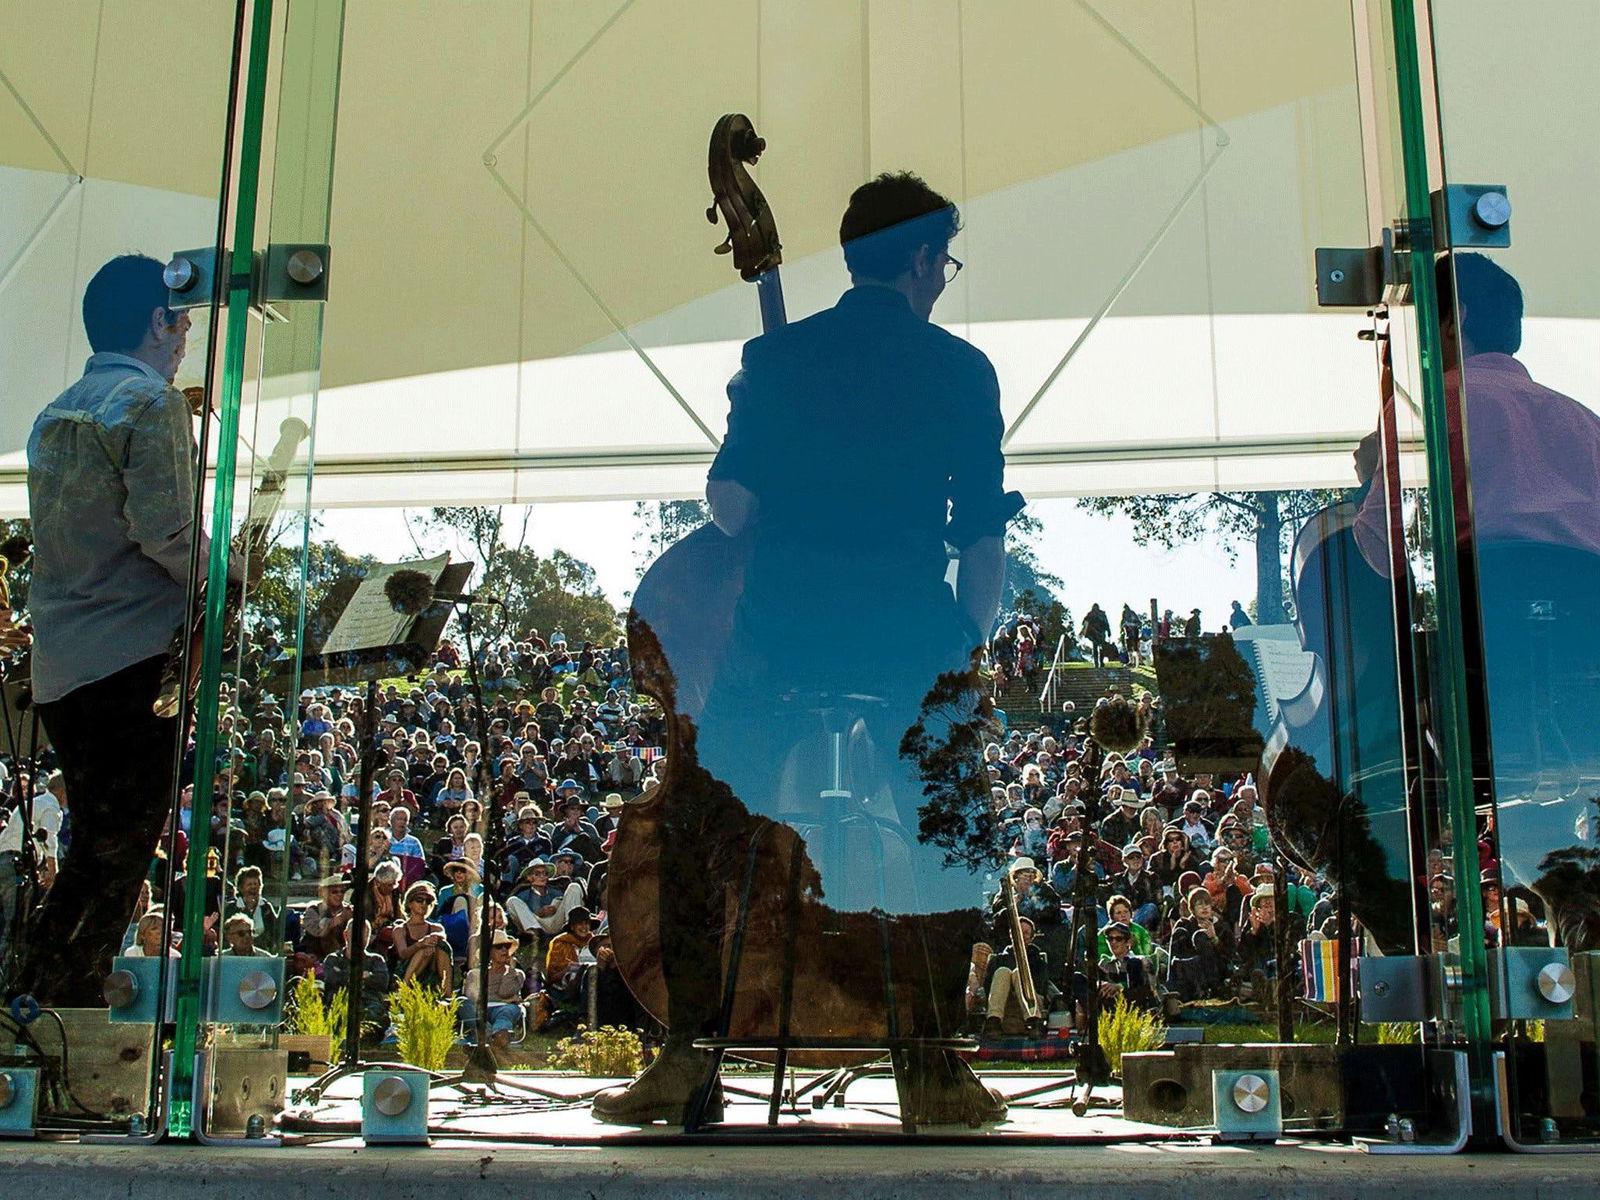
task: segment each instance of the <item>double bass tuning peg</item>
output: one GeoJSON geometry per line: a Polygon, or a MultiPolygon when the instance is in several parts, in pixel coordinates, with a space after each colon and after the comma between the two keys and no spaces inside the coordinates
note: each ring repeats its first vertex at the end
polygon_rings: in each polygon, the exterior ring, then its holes
{"type": "Polygon", "coordinates": [[[708,206],[705,212],[708,223],[715,225],[717,222],[717,208],[715,200],[712,205],[708,206]]]}

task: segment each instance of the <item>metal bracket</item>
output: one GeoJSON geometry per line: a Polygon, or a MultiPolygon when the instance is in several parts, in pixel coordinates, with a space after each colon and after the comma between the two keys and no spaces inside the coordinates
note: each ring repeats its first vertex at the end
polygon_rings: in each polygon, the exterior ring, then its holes
{"type": "Polygon", "coordinates": [[[214,302],[225,303],[225,297],[218,285],[216,247],[210,247],[181,251],[174,255],[164,269],[163,278],[168,290],[167,308],[175,310],[207,306],[214,302]]]}
{"type": "Polygon", "coordinates": [[[1496,1019],[1571,1020],[1574,1016],[1574,999],[1577,983],[1566,948],[1536,947],[1505,947],[1492,950],[1488,958],[1491,1016],[1496,1019]]]}
{"type": "Polygon", "coordinates": [[[326,244],[270,244],[257,271],[251,304],[256,307],[278,302],[299,301],[326,301],[328,294],[328,269],[331,248],[326,244]]]}
{"type": "MultiPolygon", "coordinates": [[[[264,252],[253,253],[250,289],[250,308],[271,319],[274,304],[299,301],[326,301],[328,294],[328,267],[331,251],[327,244],[286,243],[269,245],[264,252]]],[[[220,285],[215,246],[177,252],[164,270],[164,279],[169,290],[168,307],[176,310],[206,306],[215,302],[219,307],[227,304],[227,290],[220,285]]]]}
{"type": "Polygon", "coordinates": [[[1317,301],[1320,307],[1350,307],[1371,308],[1384,303],[1395,305],[1409,303],[1411,291],[1409,268],[1405,255],[1408,245],[1406,222],[1398,221],[1393,228],[1384,228],[1381,245],[1365,248],[1317,248],[1315,252],[1317,301]]]}
{"type": "Polygon", "coordinates": [[[1505,185],[1453,184],[1431,194],[1435,229],[1447,230],[1450,247],[1455,248],[1503,248],[1511,245],[1510,221],[1511,206],[1505,185]]]}
{"type": "Polygon", "coordinates": [[[1425,1139],[1381,1141],[1377,1139],[1360,1137],[1353,1139],[1353,1144],[1364,1152],[1377,1155],[1443,1155],[1454,1154],[1465,1148],[1472,1131],[1472,1118],[1470,1098],[1470,1077],[1467,1055],[1463,1052],[1451,1050],[1427,1051],[1428,1066],[1442,1109],[1449,1109],[1454,1119],[1454,1128],[1444,1129],[1425,1139]]]}
{"type": "Polygon", "coordinates": [[[1427,964],[1421,956],[1401,955],[1384,957],[1364,956],[1359,960],[1358,978],[1362,1021],[1369,1023],[1425,1021],[1431,1016],[1427,983],[1427,964]]]}

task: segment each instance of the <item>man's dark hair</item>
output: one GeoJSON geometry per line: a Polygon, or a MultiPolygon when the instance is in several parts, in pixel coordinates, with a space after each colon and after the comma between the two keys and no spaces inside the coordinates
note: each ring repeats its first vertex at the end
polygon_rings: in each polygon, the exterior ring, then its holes
{"type": "Polygon", "coordinates": [[[1474,253],[1454,254],[1454,275],[1450,272],[1448,255],[1436,262],[1436,282],[1442,314],[1451,315],[1458,288],[1460,302],[1467,312],[1460,331],[1477,352],[1515,354],[1521,345],[1524,303],[1522,290],[1515,278],[1485,255],[1474,253]]]}
{"type": "Polygon", "coordinates": [[[840,238],[851,277],[890,281],[909,270],[917,250],[925,244],[942,253],[961,228],[960,213],[952,202],[929,187],[919,176],[909,172],[885,172],[855,190],[841,221],[840,238]]]}
{"type": "Polygon", "coordinates": [[[142,340],[153,310],[167,306],[168,290],[163,278],[163,264],[148,255],[129,254],[112,259],[98,270],[85,289],[82,305],[82,317],[90,345],[94,352],[126,352],[137,348],[142,340]]]}

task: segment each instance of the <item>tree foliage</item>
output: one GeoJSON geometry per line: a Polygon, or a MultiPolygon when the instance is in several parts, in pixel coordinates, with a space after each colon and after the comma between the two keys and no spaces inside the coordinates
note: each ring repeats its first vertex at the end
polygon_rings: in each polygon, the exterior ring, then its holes
{"type": "MultiPolygon", "coordinates": [[[[252,591],[247,616],[250,627],[256,630],[273,629],[286,644],[293,642],[299,619],[302,559],[299,544],[288,544],[280,540],[268,552],[262,577],[252,591]]],[[[378,561],[371,555],[353,556],[333,540],[311,541],[306,545],[304,582],[307,614],[314,612],[326,597],[333,584],[342,579],[362,576],[378,561]]]]}
{"type": "Polygon", "coordinates": [[[410,518],[419,549],[454,542],[455,552],[476,562],[480,570],[476,590],[500,596],[504,607],[492,610],[486,627],[492,636],[515,636],[532,628],[546,634],[559,627],[573,644],[614,639],[620,630],[615,609],[598,584],[593,567],[559,548],[545,559],[526,545],[532,507],[524,507],[519,525],[499,506],[439,506],[410,518]]]}
{"type": "Polygon", "coordinates": [[[503,550],[485,578],[484,589],[503,598],[507,634],[517,634],[533,628],[546,635],[557,628],[563,631],[572,645],[613,641],[621,631],[616,610],[599,586],[593,568],[559,548],[547,559],[524,547],[503,550]]]}
{"type": "MultiPolygon", "coordinates": [[[[26,561],[7,570],[6,578],[13,610],[25,610],[31,576],[32,560],[30,556],[26,561]]],[[[20,519],[0,520],[0,541],[16,537],[32,538],[31,519],[20,519]]]]}
{"type": "Polygon", "coordinates": [[[659,555],[683,537],[712,520],[709,505],[702,499],[640,501],[633,506],[636,524],[634,554],[638,574],[641,578],[659,555]]]}
{"type": "Polygon", "coordinates": [[[1295,531],[1314,510],[1341,497],[1338,490],[1298,490],[1290,491],[1226,492],[1088,497],[1078,500],[1080,509],[1108,517],[1124,515],[1133,523],[1135,544],[1170,549],[1185,543],[1212,542],[1232,564],[1243,547],[1249,545],[1254,553],[1256,568],[1255,612],[1262,623],[1280,623],[1288,619],[1283,601],[1284,555],[1295,531]]]}

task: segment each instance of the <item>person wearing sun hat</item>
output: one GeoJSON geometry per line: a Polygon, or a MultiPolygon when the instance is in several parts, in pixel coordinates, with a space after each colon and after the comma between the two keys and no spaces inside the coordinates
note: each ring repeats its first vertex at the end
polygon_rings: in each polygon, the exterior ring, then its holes
{"type": "Polygon", "coordinates": [[[552,939],[546,953],[544,977],[545,991],[558,1009],[571,1010],[581,1006],[584,973],[593,962],[593,953],[590,947],[593,937],[593,921],[591,911],[580,905],[567,912],[564,931],[552,939]]]}
{"type": "Polygon", "coordinates": [[[562,793],[557,800],[560,822],[551,828],[549,835],[553,850],[558,853],[564,850],[574,850],[583,860],[593,862],[603,857],[600,835],[593,824],[584,818],[586,803],[580,793],[565,791],[569,781],[564,781],[558,792],[562,793]]]}
{"type": "Polygon", "coordinates": [[[603,839],[615,831],[619,824],[624,807],[624,800],[619,792],[609,792],[601,803],[601,814],[593,824],[598,835],[603,839]]]}
{"type": "Polygon", "coordinates": [[[520,805],[516,811],[514,833],[506,840],[505,851],[508,877],[515,878],[521,874],[528,862],[549,856],[553,851],[553,846],[548,836],[541,832],[543,817],[542,809],[529,801],[520,805]]]}
{"type": "Polygon", "coordinates": [[[508,917],[513,927],[533,937],[551,937],[565,930],[569,913],[584,903],[584,888],[581,882],[567,876],[556,877],[549,862],[536,858],[522,869],[512,893],[506,903],[508,917]]]}
{"type": "MultiPolygon", "coordinates": [[[[491,1044],[497,1049],[506,1049],[521,1014],[526,975],[513,961],[512,954],[517,944],[516,939],[503,930],[496,930],[491,939],[487,982],[488,1020],[491,1044]]],[[[475,964],[467,971],[462,988],[462,1001],[459,1018],[463,1026],[470,1029],[476,1024],[477,1004],[483,1002],[484,989],[479,968],[475,964]]]]}

